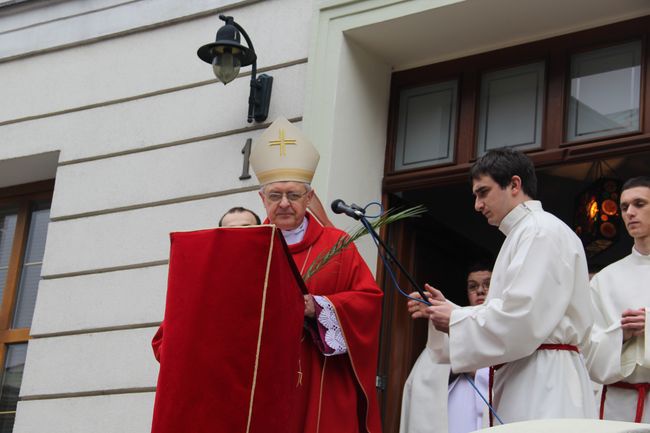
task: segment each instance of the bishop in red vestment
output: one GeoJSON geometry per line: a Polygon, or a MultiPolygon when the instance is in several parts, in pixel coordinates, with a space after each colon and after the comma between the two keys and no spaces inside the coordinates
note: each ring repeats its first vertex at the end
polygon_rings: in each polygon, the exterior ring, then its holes
{"type": "MultiPolygon", "coordinates": [[[[381,433],[381,426],[375,386],[381,313],[382,294],[368,268],[355,247],[351,245],[322,268],[306,282],[308,292],[305,296],[305,323],[300,357],[301,373],[299,405],[296,420],[304,433],[381,433]]],[[[299,129],[285,119],[279,118],[255,141],[251,154],[251,165],[262,187],[260,195],[267,213],[268,221],[281,229],[297,268],[302,275],[320,254],[328,251],[345,233],[333,227],[323,227],[318,220],[305,212],[315,195],[310,185],[319,157],[317,151],[299,129]]]]}
{"type": "MultiPolygon", "coordinates": [[[[285,430],[309,433],[381,433],[381,425],[375,385],[381,316],[382,294],[366,264],[353,244],[332,259],[306,282],[308,294],[304,294],[304,324],[300,347],[297,384],[298,392],[290,426],[285,430]]],[[[280,229],[298,271],[303,275],[319,255],[330,250],[345,233],[333,227],[325,227],[314,217],[306,212],[314,193],[310,185],[319,157],[318,152],[297,128],[285,119],[278,119],[256,140],[251,153],[251,164],[261,184],[260,194],[268,216],[267,222],[275,225],[280,229]]],[[[154,352],[158,358],[162,340],[162,327],[153,342],[154,352]]]]}
{"type": "MultiPolygon", "coordinates": [[[[307,318],[301,349],[302,382],[301,386],[302,406],[300,411],[304,433],[381,432],[375,386],[382,294],[367,266],[353,245],[347,249],[334,258],[307,282],[309,294],[305,305],[313,303],[313,295],[322,297],[331,307],[322,308],[314,302],[315,310],[319,311],[318,317],[307,318]],[[346,352],[329,355],[331,348],[325,335],[331,331],[326,325],[339,326],[346,352]]],[[[307,228],[302,240],[288,246],[298,269],[306,270],[318,255],[330,249],[344,233],[332,227],[324,227],[314,218],[307,214],[307,228]]]]}

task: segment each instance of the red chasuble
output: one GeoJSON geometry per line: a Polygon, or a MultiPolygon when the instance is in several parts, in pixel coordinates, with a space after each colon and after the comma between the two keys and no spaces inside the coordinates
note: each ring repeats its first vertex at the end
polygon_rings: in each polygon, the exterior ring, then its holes
{"type": "MultiPolygon", "coordinates": [[[[326,297],[334,307],[348,347],[348,353],[325,357],[311,338],[310,333],[305,332],[302,340],[301,355],[302,383],[300,389],[302,395],[300,409],[302,416],[300,428],[304,433],[354,433],[358,432],[381,433],[381,426],[375,387],[382,300],[382,293],[375,281],[373,276],[354,245],[334,258],[306,283],[309,293],[326,297]]],[[[333,227],[324,227],[314,218],[308,215],[309,223],[303,242],[288,246],[297,267],[303,274],[319,254],[329,250],[345,233],[333,227]]]]}
{"type": "Polygon", "coordinates": [[[301,378],[300,342],[303,328],[304,303],[297,271],[288,255],[280,232],[272,226],[258,226],[247,228],[225,228],[172,234],[163,342],[163,325],[154,339],[154,350],[161,363],[155,401],[152,433],[208,432],[213,433],[302,433],[296,421],[301,393],[299,382],[301,378]]]}

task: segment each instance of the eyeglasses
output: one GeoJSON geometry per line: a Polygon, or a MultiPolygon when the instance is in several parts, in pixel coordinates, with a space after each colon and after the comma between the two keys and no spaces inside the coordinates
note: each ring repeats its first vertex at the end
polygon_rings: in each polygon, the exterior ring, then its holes
{"type": "Polygon", "coordinates": [[[489,291],[490,281],[491,280],[487,280],[480,283],[480,284],[474,281],[468,282],[467,287],[467,291],[471,293],[473,293],[477,292],[480,287],[483,287],[485,291],[489,291]]]}
{"type": "Polygon", "coordinates": [[[265,193],[265,197],[271,202],[280,202],[286,195],[287,200],[291,202],[296,202],[303,198],[308,192],[300,193],[291,191],[289,192],[275,192],[265,193]]]}

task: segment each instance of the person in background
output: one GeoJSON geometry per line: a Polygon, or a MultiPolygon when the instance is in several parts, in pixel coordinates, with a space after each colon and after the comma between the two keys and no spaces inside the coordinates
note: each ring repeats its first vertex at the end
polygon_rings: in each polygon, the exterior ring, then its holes
{"type": "MultiPolygon", "coordinates": [[[[400,427],[400,433],[467,433],[487,426],[487,409],[484,402],[464,376],[452,373],[449,364],[436,363],[429,348],[425,348],[415,364],[404,386],[400,427]]],[[[482,305],[488,293],[493,267],[485,262],[476,262],[468,268],[466,283],[467,296],[470,306],[482,305]]],[[[488,369],[484,368],[479,370],[472,376],[481,393],[487,398],[488,386],[488,369]]],[[[425,311],[425,304],[415,301],[408,301],[408,309],[414,319],[428,317],[425,311]]],[[[419,299],[421,297],[416,291],[409,295],[419,299]]],[[[430,324],[429,333],[438,332],[430,324]]]]}
{"type": "Polygon", "coordinates": [[[238,206],[230,209],[223,215],[219,221],[219,227],[228,227],[243,226],[260,225],[261,221],[258,215],[253,211],[243,207],[238,206]]]}

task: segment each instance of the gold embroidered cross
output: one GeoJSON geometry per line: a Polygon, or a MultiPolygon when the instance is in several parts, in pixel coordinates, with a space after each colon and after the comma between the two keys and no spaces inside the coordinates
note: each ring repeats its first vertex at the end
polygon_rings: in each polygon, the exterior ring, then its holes
{"type": "Polygon", "coordinates": [[[285,138],[285,133],[284,129],[279,129],[279,140],[273,140],[269,141],[269,146],[279,146],[280,150],[280,156],[286,156],[286,145],[296,145],[296,139],[289,139],[285,138]]]}

